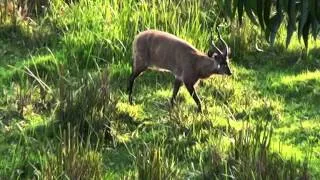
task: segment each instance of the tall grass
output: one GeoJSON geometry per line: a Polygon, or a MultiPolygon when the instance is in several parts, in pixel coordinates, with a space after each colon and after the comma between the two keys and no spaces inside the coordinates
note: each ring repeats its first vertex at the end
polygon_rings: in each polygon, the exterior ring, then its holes
{"type": "Polygon", "coordinates": [[[159,180],[164,179],[176,179],[180,177],[181,177],[180,171],[179,170],[176,166],[174,160],[171,160],[165,156],[165,152],[162,148],[146,147],[142,150],[137,153],[137,158],[136,162],[137,166],[137,173],[138,179],[155,179],[159,180]]]}
{"type": "Polygon", "coordinates": [[[40,169],[35,169],[35,173],[38,178],[43,179],[54,179],[58,178],[65,179],[101,179],[103,175],[103,166],[102,157],[97,147],[101,147],[100,143],[95,145],[90,143],[90,139],[88,137],[87,141],[79,139],[77,127],[71,128],[70,123],[66,129],[60,129],[60,134],[58,138],[57,146],[52,146],[53,144],[48,143],[48,146],[44,146],[41,154],[43,158],[40,165],[40,169]]]}
{"type": "MultiPolygon", "coordinates": [[[[69,65],[73,64],[77,64],[82,67],[94,67],[94,61],[105,63],[119,61],[129,63],[131,56],[131,45],[133,38],[137,33],[146,29],[158,29],[170,32],[186,39],[200,48],[204,49],[208,47],[208,38],[216,19],[208,14],[203,14],[200,10],[205,5],[198,1],[181,1],[177,2],[171,1],[160,1],[156,0],[150,1],[135,1],[131,0],[125,1],[94,1],[84,0],[72,5],[65,4],[59,7],[60,2],[53,5],[52,13],[56,27],[64,32],[62,41],[63,49],[68,56],[69,65]]],[[[215,7],[213,3],[208,5],[215,7]]]]}

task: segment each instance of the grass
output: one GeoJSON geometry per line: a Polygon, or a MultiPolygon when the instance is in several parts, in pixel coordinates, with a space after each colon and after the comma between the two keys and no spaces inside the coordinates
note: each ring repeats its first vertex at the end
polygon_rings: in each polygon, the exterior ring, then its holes
{"type": "Polygon", "coordinates": [[[295,178],[316,179],[320,177],[319,109],[317,104],[320,100],[319,41],[310,42],[309,49],[306,53],[297,39],[293,39],[288,49],[284,48],[285,31],[281,28],[275,47],[270,47],[265,42],[259,30],[245,19],[241,28],[236,23],[219,20],[221,13],[218,2],[186,1],[141,1],[127,0],[121,1],[81,0],[68,5],[61,0],[51,2],[46,14],[33,18],[37,25],[31,25],[22,20],[13,25],[8,21],[0,25],[0,84],[0,156],[0,179],[28,179],[32,178],[49,179],[70,178],[119,179],[276,179],[295,178]],[[173,78],[171,74],[148,71],[138,78],[134,88],[135,105],[130,105],[127,100],[126,87],[131,68],[131,44],[135,35],[139,32],[149,28],[164,30],[175,34],[185,39],[201,50],[206,51],[211,32],[218,23],[223,24],[222,34],[232,48],[232,77],[215,76],[198,84],[197,90],[203,102],[204,110],[202,114],[195,113],[196,107],[184,86],[180,91],[177,105],[172,110],[169,104],[172,88],[173,78]],[[255,52],[255,41],[265,52],[255,52]]]}

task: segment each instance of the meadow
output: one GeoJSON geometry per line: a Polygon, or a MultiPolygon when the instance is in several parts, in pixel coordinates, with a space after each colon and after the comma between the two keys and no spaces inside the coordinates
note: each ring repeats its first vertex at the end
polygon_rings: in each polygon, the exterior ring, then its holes
{"type": "MultiPolygon", "coordinates": [[[[320,173],[320,57],[319,40],[310,40],[308,51],[295,35],[287,49],[285,46],[285,28],[281,27],[273,46],[267,43],[261,30],[244,17],[242,25],[223,18],[223,10],[218,1],[184,0],[179,1],[143,0],[85,0],[73,1],[56,0],[48,2],[45,6],[35,6],[28,19],[21,14],[1,13],[0,34],[0,179],[268,179],[320,179],[320,173]],[[132,57],[131,46],[135,35],[146,29],[157,29],[172,33],[186,40],[203,52],[208,51],[211,34],[217,40],[215,29],[220,24],[222,35],[232,50],[231,67],[233,75],[229,77],[217,75],[199,83],[197,91],[202,101],[203,113],[196,113],[196,105],[184,86],[178,94],[177,105],[171,108],[169,101],[172,93],[174,78],[170,73],[148,71],[136,79],[133,95],[135,104],[130,106],[126,90],[128,78],[131,72],[132,57]],[[264,51],[259,51],[256,46],[264,51]]],[[[0,6],[0,11],[4,12],[5,6],[0,6]]]]}

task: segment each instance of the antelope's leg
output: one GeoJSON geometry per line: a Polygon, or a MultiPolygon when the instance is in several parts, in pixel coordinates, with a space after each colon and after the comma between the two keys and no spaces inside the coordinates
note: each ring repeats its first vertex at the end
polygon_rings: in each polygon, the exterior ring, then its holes
{"type": "Polygon", "coordinates": [[[130,76],[128,83],[128,87],[127,90],[129,97],[129,103],[132,104],[133,104],[132,99],[132,92],[133,86],[135,79],[145,70],[143,69],[142,69],[138,71],[133,71],[131,75],[130,76]]]}
{"type": "Polygon", "coordinates": [[[182,85],[182,81],[176,78],[174,82],[173,95],[172,93],[171,104],[173,106],[175,102],[177,94],[179,90],[182,85]]]}
{"type": "Polygon", "coordinates": [[[188,91],[193,98],[196,103],[198,107],[198,112],[201,112],[202,110],[201,106],[201,102],[194,88],[193,84],[185,84],[188,91]]]}

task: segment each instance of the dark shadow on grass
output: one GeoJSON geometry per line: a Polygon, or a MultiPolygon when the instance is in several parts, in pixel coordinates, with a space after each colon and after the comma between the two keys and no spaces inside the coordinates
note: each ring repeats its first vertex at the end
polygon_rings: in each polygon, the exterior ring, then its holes
{"type": "MultiPolygon", "coordinates": [[[[165,72],[160,72],[152,70],[147,70],[141,74],[135,79],[134,86],[134,90],[138,91],[142,86],[147,86],[151,88],[162,87],[167,87],[174,83],[174,77],[171,73],[165,72]]],[[[129,71],[117,71],[111,75],[110,79],[112,84],[118,87],[123,91],[127,90],[128,81],[131,74],[131,65],[129,71]]]]}
{"type": "Polygon", "coordinates": [[[298,81],[292,82],[289,84],[282,83],[281,85],[273,86],[270,90],[283,98],[286,105],[285,109],[291,116],[296,117],[300,119],[307,120],[314,119],[320,116],[319,108],[320,96],[320,81],[317,79],[307,79],[309,80],[298,81]]]}
{"type": "Polygon", "coordinates": [[[299,51],[295,52],[289,52],[280,47],[274,47],[265,52],[257,53],[248,53],[241,58],[234,61],[237,65],[245,68],[251,70],[245,79],[250,79],[250,83],[248,86],[261,93],[261,95],[269,97],[275,97],[277,96],[283,98],[285,103],[285,110],[291,114],[296,111],[300,111],[310,118],[316,117],[319,113],[317,107],[320,101],[320,89],[319,91],[320,82],[318,79],[294,80],[288,84],[281,82],[283,77],[291,76],[294,77],[307,71],[312,72],[320,69],[320,48],[315,48],[310,50],[307,56],[299,51]]]}
{"type": "Polygon", "coordinates": [[[320,142],[320,136],[319,131],[320,133],[320,128],[318,127],[307,128],[299,127],[301,128],[296,128],[295,130],[283,133],[280,133],[281,139],[287,142],[297,145],[301,145],[301,144],[313,146],[318,146],[318,145],[320,142]]]}
{"type": "Polygon", "coordinates": [[[247,52],[242,54],[239,58],[235,57],[234,63],[240,66],[256,71],[265,73],[277,71],[284,71],[288,73],[299,73],[308,70],[312,71],[320,68],[320,48],[314,48],[309,50],[308,54],[303,50],[289,51],[283,48],[284,47],[280,45],[268,48],[265,52],[247,52]]]}
{"type": "MultiPolygon", "coordinates": [[[[142,74],[138,77],[135,80],[133,88],[133,93],[132,93],[134,104],[145,104],[146,110],[144,111],[152,111],[159,108],[159,107],[164,110],[169,110],[170,106],[169,101],[171,97],[172,85],[174,81],[173,75],[169,73],[165,73],[149,70],[147,70],[142,74]],[[159,90],[170,90],[170,97],[164,97],[155,93],[159,90]]],[[[127,95],[127,90],[128,82],[131,71],[117,71],[111,74],[110,79],[111,88],[116,91],[120,90],[127,95]]]]}
{"type": "Polygon", "coordinates": [[[31,52],[43,47],[53,47],[58,42],[60,37],[59,33],[49,27],[44,27],[39,30],[30,33],[28,27],[25,27],[21,25],[0,25],[0,39],[7,41],[12,46],[16,46],[16,50],[20,51],[31,52]]]}
{"type": "Polygon", "coordinates": [[[294,102],[298,104],[307,104],[310,106],[318,107],[320,100],[320,87],[319,89],[320,84],[320,80],[316,79],[308,79],[306,80],[293,82],[289,84],[283,84],[285,83],[275,86],[274,86],[273,90],[278,94],[283,96],[285,100],[289,103],[294,102]]]}
{"type": "Polygon", "coordinates": [[[306,49],[301,47],[301,48],[298,47],[294,49],[288,49],[282,44],[277,43],[273,45],[268,45],[264,47],[262,51],[258,51],[255,49],[249,49],[246,51],[237,52],[234,57],[238,59],[234,62],[239,64],[240,65],[247,66],[249,69],[250,65],[256,65],[250,67],[259,67],[272,64],[276,65],[280,65],[289,67],[297,62],[297,61],[300,57],[303,60],[308,60],[306,59],[311,57],[309,56],[311,55],[319,57],[320,55],[320,54],[317,47],[308,50],[308,55],[306,49]],[[260,58],[256,60],[256,61],[251,58],[260,58]],[[240,59],[237,58],[240,57],[240,59]]]}
{"type": "MultiPolygon", "coordinates": [[[[28,27],[20,25],[1,25],[0,28],[0,67],[3,71],[4,76],[0,78],[1,84],[8,84],[14,81],[19,83],[24,82],[28,79],[27,75],[23,73],[25,67],[28,67],[33,73],[38,74],[40,78],[46,82],[55,82],[51,80],[57,78],[57,66],[54,62],[54,58],[53,57],[50,59],[36,63],[32,62],[33,57],[49,55],[50,53],[48,49],[52,49],[55,45],[56,47],[58,41],[61,36],[56,32],[48,27],[43,28],[33,32],[33,33],[28,32],[28,27]]],[[[28,80],[32,81],[34,80],[30,79],[28,80]]]]}

